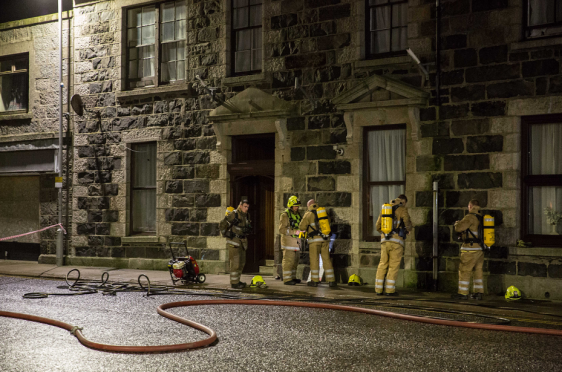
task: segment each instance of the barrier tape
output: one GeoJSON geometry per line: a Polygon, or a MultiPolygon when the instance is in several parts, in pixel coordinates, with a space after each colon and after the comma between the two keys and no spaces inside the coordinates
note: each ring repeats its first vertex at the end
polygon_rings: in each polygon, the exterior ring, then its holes
{"type": "Polygon", "coordinates": [[[65,235],[67,234],[67,233],[62,224],[57,224],[55,225],[49,226],[42,229],[26,233],[8,237],[2,238],[0,238],[0,241],[3,241],[17,238],[43,231],[50,229],[54,227],[60,226],[60,227],[65,235]]]}

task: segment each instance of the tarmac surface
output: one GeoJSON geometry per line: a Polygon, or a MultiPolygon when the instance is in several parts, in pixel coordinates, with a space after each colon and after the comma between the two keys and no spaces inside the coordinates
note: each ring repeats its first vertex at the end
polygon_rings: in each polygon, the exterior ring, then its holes
{"type": "MultiPolygon", "coordinates": [[[[210,347],[183,352],[139,355],[101,352],[84,347],[67,331],[52,326],[16,319],[0,317],[0,371],[224,371],[475,371],[562,371],[562,337],[469,329],[420,323],[364,314],[331,310],[268,306],[222,305],[208,305],[172,309],[170,312],[210,327],[217,332],[218,341],[210,347]]],[[[182,286],[182,295],[147,296],[142,292],[118,293],[114,296],[99,294],[64,296],[51,295],[42,299],[24,299],[23,294],[33,292],[69,294],[64,278],[73,267],[59,267],[23,261],[0,261],[0,310],[25,313],[55,319],[82,327],[85,336],[95,342],[119,345],[158,345],[190,342],[207,338],[206,334],[157,315],[156,307],[163,303],[201,299],[213,299],[220,296],[247,298],[265,298],[297,296],[301,300],[335,302],[417,315],[486,323],[500,323],[506,318],[512,325],[562,329],[562,310],[559,302],[541,301],[506,302],[498,296],[487,296],[485,301],[450,302],[450,294],[404,291],[396,298],[375,296],[373,287],[349,287],[344,284],[333,290],[324,284],[315,289],[305,285],[286,286],[270,277],[265,277],[269,289],[230,290],[227,275],[208,275],[206,284],[182,286]]],[[[136,286],[140,274],[148,275],[152,285],[171,285],[167,271],[124,270],[79,267],[82,279],[100,279],[104,270],[109,272],[109,282],[125,282],[136,286]]],[[[252,277],[242,279],[249,282],[252,277]]]]}

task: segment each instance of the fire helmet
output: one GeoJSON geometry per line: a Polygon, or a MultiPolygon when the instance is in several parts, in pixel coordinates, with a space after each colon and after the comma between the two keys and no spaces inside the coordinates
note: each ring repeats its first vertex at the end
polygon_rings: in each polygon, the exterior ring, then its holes
{"type": "Polygon", "coordinates": [[[258,275],[257,275],[252,278],[252,280],[250,286],[251,287],[267,288],[267,286],[262,276],[258,275]]]}
{"type": "Polygon", "coordinates": [[[521,292],[518,288],[514,286],[510,286],[507,290],[505,294],[505,298],[508,300],[518,300],[522,298],[521,292]]]}
{"type": "Polygon", "coordinates": [[[359,286],[363,285],[363,282],[359,275],[354,274],[349,277],[348,284],[350,286],[359,286]]]}
{"type": "Polygon", "coordinates": [[[287,207],[290,208],[294,206],[300,206],[301,204],[300,200],[298,200],[297,196],[294,196],[294,195],[290,197],[287,203],[287,207]]]}

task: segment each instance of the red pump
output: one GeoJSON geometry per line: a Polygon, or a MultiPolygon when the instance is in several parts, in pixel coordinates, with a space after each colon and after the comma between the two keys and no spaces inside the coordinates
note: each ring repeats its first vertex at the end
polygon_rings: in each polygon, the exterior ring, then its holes
{"type": "Polygon", "coordinates": [[[187,284],[190,282],[201,284],[205,282],[206,278],[205,274],[200,273],[200,268],[195,259],[189,255],[187,248],[187,243],[169,242],[169,248],[172,255],[172,260],[169,261],[167,265],[170,273],[171,279],[174,284],[179,281],[183,281],[183,284],[187,284]],[[172,247],[172,245],[185,245],[186,257],[175,257],[172,247]]]}

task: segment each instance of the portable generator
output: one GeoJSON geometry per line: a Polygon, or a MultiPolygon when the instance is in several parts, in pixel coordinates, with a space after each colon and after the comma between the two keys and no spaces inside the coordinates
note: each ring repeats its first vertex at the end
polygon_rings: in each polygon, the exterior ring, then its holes
{"type": "Polygon", "coordinates": [[[183,284],[194,283],[200,284],[205,282],[206,278],[205,274],[200,273],[200,268],[195,259],[189,255],[186,242],[183,243],[179,242],[170,242],[168,246],[171,252],[172,258],[167,264],[171,278],[175,286],[175,283],[182,280],[183,284]],[[185,257],[175,257],[172,245],[184,245],[186,253],[185,257]]]}

